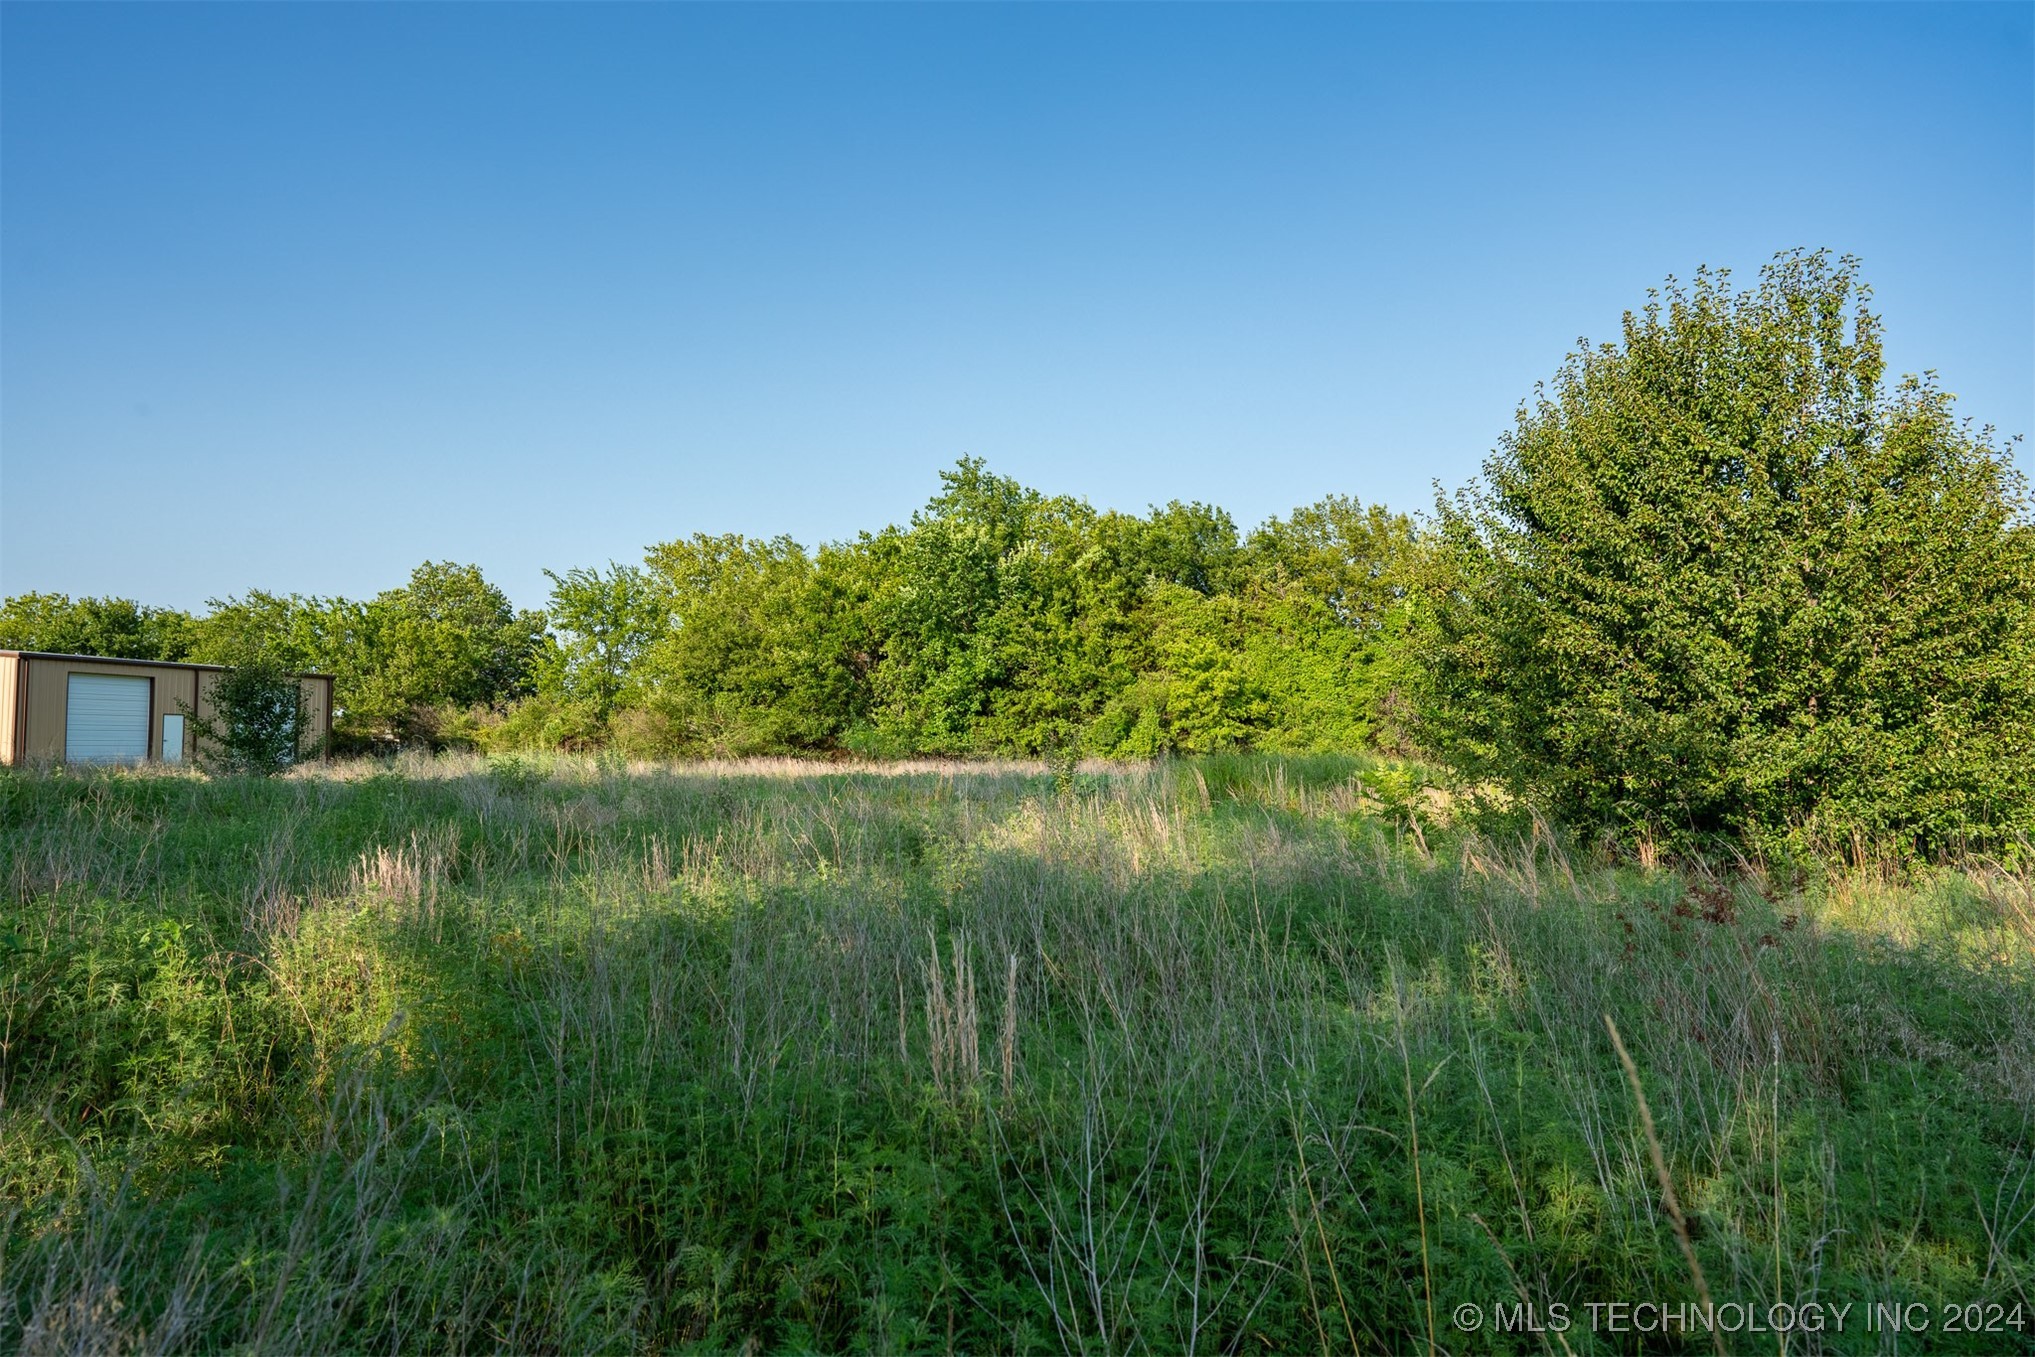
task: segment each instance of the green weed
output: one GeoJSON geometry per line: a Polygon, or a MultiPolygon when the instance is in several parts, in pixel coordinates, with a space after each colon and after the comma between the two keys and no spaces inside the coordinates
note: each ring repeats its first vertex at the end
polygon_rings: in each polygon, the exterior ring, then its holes
{"type": "Polygon", "coordinates": [[[1710,1336],[1591,1332],[1587,1302],[1697,1299],[1638,1108],[1645,1106],[1690,1247],[1717,1304],[1856,1304],[1848,1330],[1790,1335],[1788,1352],[1882,1350],[1859,1316],[1873,1302],[2023,1306],[2019,1332],[1903,1334],[1901,1350],[2035,1348],[2035,903],[2029,878],[1982,864],[1903,875],[1835,868],[1782,884],[1751,868],[1609,866],[1530,826],[1502,844],[1418,810],[1419,770],[1348,758],[1215,757],[1138,769],[770,763],[683,767],[408,757],[257,781],[130,773],[0,774],[0,1346],[25,1351],[409,1350],[1544,1351],[1708,1350],[1710,1336]],[[1458,1305],[1569,1305],[1579,1322],[1563,1335],[1454,1328],[1458,1305]]]}

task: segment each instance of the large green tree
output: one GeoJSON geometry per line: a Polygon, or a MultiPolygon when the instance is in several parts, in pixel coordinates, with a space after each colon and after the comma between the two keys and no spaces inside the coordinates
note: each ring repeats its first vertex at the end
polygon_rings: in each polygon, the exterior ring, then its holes
{"type": "Polygon", "coordinates": [[[1951,398],[1927,379],[1885,383],[1879,324],[1852,261],[1799,252],[1778,257],[1746,291],[1708,270],[1625,317],[1622,342],[1576,352],[1518,416],[1472,488],[1438,505],[1442,547],[1425,591],[1423,723],[1426,736],[1472,777],[1490,779],[1585,831],[1716,841],[1903,839],[1923,853],[1971,842],[1998,843],[2035,828],[2035,547],[2023,485],[2003,450],[1953,417],[1951,398]]]}
{"type": "Polygon", "coordinates": [[[634,664],[664,631],[664,616],[648,579],[640,568],[612,565],[605,571],[579,567],[562,575],[545,571],[552,584],[547,613],[552,629],[551,642],[538,663],[537,689],[544,697],[585,711],[595,727],[605,727],[628,684],[634,664]]]}
{"type": "Polygon", "coordinates": [[[1218,508],[1175,502],[1142,517],[1096,510],[1078,498],[1045,495],[990,472],[979,459],[965,459],[941,474],[942,488],[905,530],[892,529],[869,543],[876,566],[871,615],[882,653],[873,680],[876,725],[890,747],[956,753],[1032,753],[1081,746],[1109,753],[1138,725],[1139,677],[1155,663],[1148,588],[1173,586],[1197,597],[1235,587],[1242,555],[1233,521],[1218,508]]]}
{"type": "Polygon", "coordinates": [[[339,674],[348,668],[348,656],[358,643],[359,605],[343,599],[251,590],[241,596],[208,600],[209,614],[193,623],[191,659],[236,667],[257,660],[277,663],[291,670],[339,674]]]}
{"type": "Polygon", "coordinates": [[[866,705],[864,676],[868,663],[855,570],[837,548],[810,554],[793,540],[700,534],[651,547],[644,569],[649,604],[659,613],[658,630],[633,669],[632,694],[639,705],[616,722],[622,743],[642,752],[723,755],[830,748],[866,705]]]}
{"type": "Polygon", "coordinates": [[[89,597],[75,599],[60,593],[28,593],[8,597],[0,608],[0,649],[24,650],[150,660],[182,660],[188,656],[192,643],[192,618],[179,610],[146,606],[129,599],[89,597]]]}
{"type": "Polygon", "coordinates": [[[212,614],[195,624],[194,659],[230,665],[272,661],[292,670],[314,670],[335,676],[335,735],[341,747],[441,743],[460,723],[463,711],[499,706],[531,691],[535,662],[546,637],[543,614],[515,609],[500,589],[486,580],[478,566],[427,562],[414,569],[407,584],[364,601],[254,592],[211,602],[212,614]]]}
{"type": "Polygon", "coordinates": [[[987,471],[980,459],[965,459],[941,476],[943,491],[913,517],[909,530],[890,529],[867,544],[877,567],[872,616],[882,644],[882,662],[873,675],[878,723],[899,746],[935,752],[966,752],[977,745],[977,724],[990,715],[998,693],[1010,685],[1016,647],[1009,643],[1019,620],[1008,607],[1048,586],[1042,576],[1037,528],[1052,511],[1041,493],[987,471]]]}
{"type": "Polygon", "coordinates": [[[547,629],[542,613],[516,610],[501,590],[486,580],[478,566],[428,561],[414,569],[408,583],[349,609],[345,648],[337,658],[347,709],[344,730],[377,743],[438,743],[460,709],[499,706],[531,691],[534,664],[547,629]]]}

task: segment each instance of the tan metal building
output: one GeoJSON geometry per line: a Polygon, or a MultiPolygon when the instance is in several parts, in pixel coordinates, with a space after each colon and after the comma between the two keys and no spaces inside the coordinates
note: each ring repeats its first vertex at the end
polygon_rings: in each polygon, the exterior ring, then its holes
{"type": "MultiPolygon", "coordinates": [[[[102,763],[183,762],[196,756],[196,734],[186,712],[212,717],[210,690],[222,671],[220,666],[0,650],[0,766],[44,762],[102,763]]],[[[333,679],[325,674],[299,675],[307,718],[301,744],[307,751],[319,746],[331,730],[333,679]]]]}

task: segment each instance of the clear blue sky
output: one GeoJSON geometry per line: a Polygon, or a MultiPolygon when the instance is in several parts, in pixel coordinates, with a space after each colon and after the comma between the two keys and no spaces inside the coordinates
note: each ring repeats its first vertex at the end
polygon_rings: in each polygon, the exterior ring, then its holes
{"type": "Polygon", "coordinates": [[[1039,487],[1130,510],[1176,498],[1218,502],[1246,525],[1335,491],[1416,511],[1473,474],[1518,403],[1580,337],[1607,338],[1650,286],[1710,262],[1750,275],[1778,249],[1817,245],[1862,256],[1898,369],[1936,368],[1973,418],[2035,434],[2035,11],[2028,4],[1399,7],[11,5],[0,16],[0,592],[115,593],[183,607],[249,588],[362,595],[399,583],[424,558],[478,562],[522,604],[542,602],[542,569],[636,559],[646,544],[701,530],[833,540],[907,517],[963,453],[1039,487]]]}

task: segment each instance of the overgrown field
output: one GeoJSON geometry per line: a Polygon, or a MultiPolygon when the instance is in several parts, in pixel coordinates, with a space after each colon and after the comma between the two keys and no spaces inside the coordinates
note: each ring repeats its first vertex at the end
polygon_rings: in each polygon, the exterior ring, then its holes
{"type": "Polygon", "coordinates": [[[1728,1351],[2035,1351],[2035,881],[1976,863],[1924,873],[1644,870],[1588,859],[1549,839],[1420,823],[1409,769],[1349,760],[1206,760],[1115,772],[1003,768],[639,767],[567,759],[339,766],[268,782],[162,774],[0,774],[0,1351],[729,1350],[1330,1352],[1714,1350],[1709,1336],[1593,1331],[1587,1304],[1699,1299],[1606,1018],[1628,1048],[1713,1303],[1854,1305],[1846,1330],[1728,1337],[1728,1351]],[[1572,1306],[1565,1333],[1464,1332],[1458,1306],[1572,1306]],[[1928,1333],[1868,1332],[1872,1303],[1928,1303],[1928,1333]],[[1945,1332],[1944,1302],[2023,1321],[2020,1331],[1945,1332]]]}

